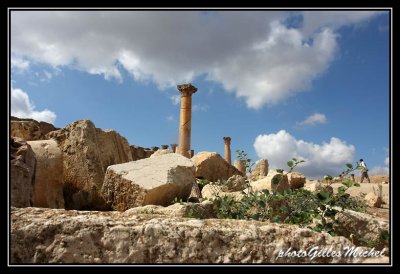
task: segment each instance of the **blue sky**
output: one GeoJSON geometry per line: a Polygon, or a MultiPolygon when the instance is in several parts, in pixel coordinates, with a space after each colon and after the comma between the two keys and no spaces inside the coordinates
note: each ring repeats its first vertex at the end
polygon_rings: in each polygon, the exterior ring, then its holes
{"type": "Polygon", "coordinates": [[[344,169],[344,164],[363,158],[373,174],[388,174],[390,75],[389,37],[390,25],[388,12],[348,11],[255,11],[212,11],[157,11],[85,11],[81,12],[59,11],[12,11],[11,24],[11,115],[52,122],[59,128],[81,119],[91,119],[98,128],[116,130],[132,144],[147,147],[178,143],[179,107],[179,93],[175,85],[190,82],[199,89],[193,96],[192,147],[195,151],[215,151],[223,155],[223,135],[232,137],[232,150],[244,149],[253,160],[268,158],[271,168],[285,168],[285,162],[293,157],[305,159],[306,163],[298,169],[311,178],[327,174],[336,175],[344,169]]]}

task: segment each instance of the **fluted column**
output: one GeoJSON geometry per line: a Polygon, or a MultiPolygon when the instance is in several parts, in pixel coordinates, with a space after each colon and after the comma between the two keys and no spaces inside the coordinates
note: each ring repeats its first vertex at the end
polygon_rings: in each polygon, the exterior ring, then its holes
{"type": "Polygon", "coordinates": [[[231,164],[231,150],[230,146],[231,142],[231,138],[229,137],[223,137],[224,143],[224,157],[226,161],[230,164],[231,164]]]}
{"type": "Polygon", "coordinates": [[[191,124],[192,99],[192,96],[198,89],[190,84],[177,85],[177,89],[181,92],[181,102],[180,117],[179,140],[178,152],[177,153],[189,158],[190,158],[191,124]]]}

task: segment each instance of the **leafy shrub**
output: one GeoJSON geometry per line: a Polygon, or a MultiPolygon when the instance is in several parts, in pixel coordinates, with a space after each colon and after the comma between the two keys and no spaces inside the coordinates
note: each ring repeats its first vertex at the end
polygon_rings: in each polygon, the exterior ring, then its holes
{"type": "MultiPolygon", "coordinates": [[[[246,183],[247,192],[243,191],[244,196],[241,200],[237,200],[231,196],[221,196],[217,195],[213,201],[213,207],[218,218],[225,219],[239,219],[265,221],[275,222],[280,223],[295,224],[302,226],[306,226],[316,231],[326,231],[332,235],[336,235],[334,228],[335,216],[338,211],[337,207],[341,208],[341,210],[348,209],[365,212],[366,208],[365,202],[360,198],[352,198],[346,191],[351,187],[360,185],[349,180],[342,182],[342,186],[338,188],[338,192],[335,194],[330,186],[331,182],[327,182],[330,189],[326,187],[315,193],[309,191],[302,188],[293,190],[287,190],[282,193],[265,190],[261,192],[252,192],[248,179],[246,183]]],[[[294,158],[287,162],[289,169],[286,174],[291,173],[296,166],[305,161],[294,158]]],[[[347,170],[341,173],[345,175],[358,167],[353,168],[352,164],[346,164],[347,170]]],[[[247,155],[242,151],[240,152],[245,161],[251,163],[252,161],[247,161],[247,155]]],[[[285,174],[284,169],[279,169],[279,173],[285,174]]],[[[327,175],[328,181],[333,180],[331,176],[327,175]]],[[[279,184],[280,181],[279,176],[275,184],[279,184]]]]}

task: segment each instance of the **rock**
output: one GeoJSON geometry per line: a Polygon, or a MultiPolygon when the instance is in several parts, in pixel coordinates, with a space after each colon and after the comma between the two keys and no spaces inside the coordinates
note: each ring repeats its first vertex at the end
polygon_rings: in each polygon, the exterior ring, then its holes
{"type": "Polygon", "coordinates": [[[139,160],[147,158],[147,156],[144,148],[139,146],[130,146],[131,150],[132,158],[133,161],[139,160]]]}
{"type": "Polygon", "coordinates": [[[310,182],[305,184],[304,189],[309,191],[314,192],[321,188],[323,186],[321,182],[316,181],[314,182],[310,182]]]}
{"type": "Polygon", "coordinates": [[[296,172],[289,172],[291,173],[287,174],[289,182],[290,188],[292,189],[296,189],[304,187],[304,186],[306,182],[306,178],[302,173],[296,172]]]}
{"type": "Polygon", "coordinates": [[[243,160],[236,160],[235,159],[234,166],[240,173],[240,175],[245,176],[247,175],[246,168],[246,162],[243,160]]]}
{"type": "Polygon", "coordinates": [[[116,132],[112,130],[104,131],[95,127],[91,121],[87,120],[81,120],[73,123],[60,130],[50,132],[46,137],[55,139],[63,153],[63,174],[65,207],[68,209],[93,209],[104,210],[108,209],[100,194],[101,189],[107,167],[111,165],[132,161],[132,154],[127,140],[116,132]]]}
{"type": "Polygon", "coordinates": [[[167,207],[160,206],[156,205],[148,205],[140,207],[131,208],[123,212],[123,216],[130,217],[139,214],[164,215],[166,216],[177,217],[188,217],[191,215],[196,215],[197,218],[216,218],[215,214],[213,210],[213,203],[210,201],[204,201],[200,203],[176,203],[167,207]]]}
{"type": "Polygon", "coordinates": [[[150,204],[167,206],[176,198],[182,198],[186,199],[190,193],[192,184],[195,180],[193,163],[187,158],[177,154],[167,154],[159,156],[141,160],[130,162],[123,164],[108,166],[102,190],[102,195],[109,205],[115,210],[123,211],[133,207],[141,206],[150,204]]]}
{"type": "Polygon", "coordinates": [[[267,159],[262,159],[258,161],[253,170],[251,175],[251,179],[252,181],[256,181],[262,179],[268,175],[269,169],[269,164],[267,159]]]}
{"type": "Polygon", "coordinates": [[[268,176],[263,179],[256,181],[250,183],[250,187],[251,185],[253,191],[261,191],[265,190],[283,192],[290,189],[290,188],[287,175],[279,173],[275,170],[270,170],[268,174],[268,176]]]}
{"type": "Polygon", "coordinates": [[[373,207],[380,208],[383,202],[381,197],[377,196],[374,192],[369,192],[364,198],[368,206],[373,207]]]}
{"type": "Polygon", "coordinates": [[[236,201],[240,201],[244,196],[242,192],[243,191],[229,192],[228,193],[226,186],[222,186],[213,184],[208,184],[203,187],[201,194],[204,199],[212,200],[218,196],[219,197],[232,196],[236,201]]]}
{"type": "Polygon", "coordinates": [[[329,250],[340,251],[353,244],[345,237],[333,237],[326,233],[320,233],[294,225],[259,222],[255,221],[221,219],[208,219],[204,220],[147,214],[132,213],[135,209],[123,212],[70,211],[59,209],[29,208],[10,208],[10,264],[88,264],[97,263],[108,264],[112,263],[129,264],[133,263],[146,264],[162,263],[171,264],[224,264],[228,263],[265,264],[335,264],[362,263],[366,258],[337,256],[317,256],[313,259],[309,256],[282,256],[286,250],[309,250],[313,247],[317,247],[318,251],[329,250]]]}
{"type": "Polygon", "coordinates": [[[23,119],[15,117],[11,117],[11,126],[10,128],[11,132],[11,136],[22,138],[27,141],[34,140],[42,140],[46,138],[45,135],[48,133],[57,129],[52,124],[44,122],[39,122],[35,120],[31,119],[23,119]]]}
{"type": "Polygon", "coordinates": [[[210,183],[204,186],[201,192],[202,197],[205,199],[211,200],[212,199],[224,192],[224,190],[222,186],[210,183]]]}
{"type": "Polygon", "coordinates": [[[167,149],[160,149],[162,150],[158,150],[153,153],[150,157],[150,158],[152,157],[156,157],[161,155],[170,154],[173,152],[167,149]]]}
{"type": "Polygon", "coordinates": [[[10,137],[10,189],[11,195],[10,200],[11,206],[20,207],[28,207],[32,206],[32,198],[34,186],[34,182],[35,168],[36,161],[34,153],[30,145],[26,141],[21,138],[15,137],[10,137]]]}
{"type": "Polygon", "coordinates": [[[227,190],[230,191],[240,191],[244,188],[246,183],[246,179],[242,176],[238,175],[234,175],[228,179],[226,183],[227,190]]]}
{"type": "Polygon", "coordinates": [[[206,179],[212,182],[215,182],[219,180],[226,180],[233,175],[241,175],[239,171],[234,167],[225,161],[218,153],[212,152],[198,152],[195,156],[191,158],[196,168],[195,174],[196,178],[206,179]]]}
{"type": "Polygon", "coordinates": [[[191,191],[190,194],[188,198],[188,202],[195,202],[197,203],[202,201],[202,197],[200,189],[196,181],[194,181],[192,185],[191,191]]]}
{"type": "Polygon", "coordinates": [[[349,238],[352,233],[353,243],[357,245],[366,245],[366,241],[370,241],[373,242],[375,249],[381,250],[382,248],[386,247],[388,252],[389,241],[383,239],[382,235],[389,232],[389,224],[388,220],[383,219],[363,213],[348,210],[340,211],[335,215],[335,225],[334,229],[337,234],[344,237],[349,238]]]}
{"type": "Polygon", "coordinates": [[[33,198],[33,206],[37,207],[60,208],[64,208],[63,187],[63,164],[62,153],[57,144],[54,140],[42,140],[38,141],[30,141],[27,143],[31,146],[36,158],[36,163],[33,198]]]}
{"type": "Polygon", "coordinates": [[[383,181],[382,184],[388,184],[388,181],[383,181]]]}

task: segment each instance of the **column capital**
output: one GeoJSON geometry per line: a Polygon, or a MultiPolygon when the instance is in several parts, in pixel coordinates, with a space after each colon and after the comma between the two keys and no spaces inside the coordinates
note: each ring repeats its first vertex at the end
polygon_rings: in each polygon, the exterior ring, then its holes
{"type": "Polygon", "coordinates": [[[195,88],[190,82],[189,84],[185,84],[177,85],[177,89],[181,92],[181,96],[183,97],[186,96],[190,96],[196,92],[197,90],[196,86],[195,88]]]}
{"type": "Polygon", "coordinates": [[[230,144],[231,140],[231,137],[223,137],[224,143],[226,143],[230,144]]]}

